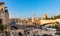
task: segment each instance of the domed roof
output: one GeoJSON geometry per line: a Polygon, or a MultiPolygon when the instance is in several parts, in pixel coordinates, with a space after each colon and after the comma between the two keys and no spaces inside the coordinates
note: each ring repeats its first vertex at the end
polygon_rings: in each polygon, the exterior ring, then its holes
{"type": "Polygon", "coordinates": [[[43,17],[47,17],[47,14],[43,14],[42,18],[43,17]]]}
{"type": "Polygon", "coordinates": [[[47,14],[43,14],[43,16],[47,16],[47,14]]]}

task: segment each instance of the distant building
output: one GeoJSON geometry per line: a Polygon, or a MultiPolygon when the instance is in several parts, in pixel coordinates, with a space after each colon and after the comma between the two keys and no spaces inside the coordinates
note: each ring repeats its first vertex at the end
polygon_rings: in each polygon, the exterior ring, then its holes
{"type": "Polygon", "coordinates": [[[10,18],[10,23],[12,23],[12,22],[17,25],[40,25],[40,22],[41,18],[34,17],[36,16],[34,14],[32,17],[28,18],[22,18],[24,19],[20,18],[10,18]]]}
{"type": "Polygon", "coordinates": [[[9,15],[7,7],[4,6],[5,3],[4,2],[0,2],[0,24],[4,24],[5,25],[9,24],[9,15]]]}
{"type": "Polygon", "coordinates": [[[47,14],[43,14],[42,19],[46,20],[47,18],[47,14]]]}

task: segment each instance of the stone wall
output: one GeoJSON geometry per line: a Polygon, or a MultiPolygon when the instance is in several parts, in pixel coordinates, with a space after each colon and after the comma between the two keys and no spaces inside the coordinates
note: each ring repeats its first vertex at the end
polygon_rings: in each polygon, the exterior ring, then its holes
{"type": "Polygon", "coordinates": [[[47,23],[53,23],[57,21],[55,20],[40,20],[40,23],[41,25],[47,23]]]}

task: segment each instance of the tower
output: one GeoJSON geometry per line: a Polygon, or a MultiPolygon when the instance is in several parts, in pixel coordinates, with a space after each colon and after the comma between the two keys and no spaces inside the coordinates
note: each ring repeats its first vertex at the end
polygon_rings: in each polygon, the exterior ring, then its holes
{"type": "Polygon", "coordinates": [[[7,7],[4,6],[5,3],[4,2],[0,2],[0,24],[4,24],[5,25],[9,24],[9,15],[7,7]]]}
{"type": "Polygon", "coordinates": [[[33,15],[32,18],[32,22],[36,21],[35,20],[35,15],[33,15]]]}

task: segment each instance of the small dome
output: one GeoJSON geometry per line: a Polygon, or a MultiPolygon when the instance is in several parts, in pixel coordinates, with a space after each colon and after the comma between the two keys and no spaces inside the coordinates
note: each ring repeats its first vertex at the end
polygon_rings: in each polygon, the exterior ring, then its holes
{"type": "Polygon", "coordinates": [[[47,16],[47,14],[43,14],[43,16],[47,16]]]}

